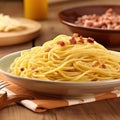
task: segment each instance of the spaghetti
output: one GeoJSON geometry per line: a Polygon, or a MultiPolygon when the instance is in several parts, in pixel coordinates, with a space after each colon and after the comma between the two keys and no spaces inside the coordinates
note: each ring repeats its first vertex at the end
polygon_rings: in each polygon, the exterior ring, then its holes
{"type": "Polygon", "coordinates": [[[26,50],[21,52],[21,56],[16,58],[10,67],[10,72],[15,75],[29,78],[33,78],[42,80],[63,81],[81,82],[82,81],[97,81],[115,79],[120,78],[120,55],[112,51],[107,50],[106,48],[98,43],[92,38],[85,38],[81,36],[78,36],[78,34],[73,34],[73,36],[61,35],[58,36],[52,40],[48,41],[41,46],[37,46],[30,49],[32,50],[26,50]]]}

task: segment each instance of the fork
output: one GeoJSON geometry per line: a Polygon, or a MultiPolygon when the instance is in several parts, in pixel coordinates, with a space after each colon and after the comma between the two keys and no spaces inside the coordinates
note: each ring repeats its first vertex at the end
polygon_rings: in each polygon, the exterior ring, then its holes
{"type": "Polygon", "coordinates": [[[1,89],[9,85],[7,82],[0,80],[0,89],[1,89]]]}
{"type": "Polygon", "coordinates": [[[34,99],[34,97],[29,95],[21,95],[23,94],[15,95],[10,95],[8,96],[6,91],[5,91],[1,89],[9,85],[10,84],[4,81],[1,81],[0,79],[0,109],[1,109],[8,106],[13,103],[17,103],[21,101],[21,100],[30,99],[34,99]]]}

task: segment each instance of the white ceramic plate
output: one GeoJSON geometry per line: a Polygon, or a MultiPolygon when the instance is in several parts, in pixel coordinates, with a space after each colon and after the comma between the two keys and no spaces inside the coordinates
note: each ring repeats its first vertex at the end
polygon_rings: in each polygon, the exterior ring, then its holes
{"type": "MultiPolygon", "coordinates": [[[[10,54],[0,59],[0,72],[7,76],[9,80],[19,85],[31,90],[46,94],[53,95],[62,96],[66,97],[67,96],[78,97],[82,95],[89,94],[94,94],[102,92],[104,92],[108,91],[113,90],[120,86],[120,79],[112,80],[102,81],[84,82],[61,82],[48,81],[33,79],[20,77],[13,75],[8,72],[10,65],[17,56],[20,56],[20,52],[16,52],[11,54],[10,54]]],[[[116,53],[120,54],[119,52],[116,53]]]]}
{"type": "Polygon", "coordinates": [[[33,39],[38,36],[39,36],[41,27],[41,24],[38,22],[31,20],[23,18],[13,18],[15,19],[21,23],[25,26],[25,29],[20,30],[16,31],[4,32],[0,32],[0,46],[5,46],[17,44],[26,42],[33,39]]]}

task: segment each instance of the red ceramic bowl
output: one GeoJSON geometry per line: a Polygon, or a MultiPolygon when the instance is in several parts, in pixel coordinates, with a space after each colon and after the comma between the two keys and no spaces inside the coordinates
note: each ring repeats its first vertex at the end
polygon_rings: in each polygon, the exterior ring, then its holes
{"type": "Polygon", "coordinates": [[[92,37],[98,42],[106,46],[120,46],[120,30],[113,30],[107,29],[95,28],[80,26],[76,25],[75,22],[76,21],[78,17],[80,17],[84,15],[94,14],[94,13],[98,15],[100,15],[104,14],[107,9],[112,8],[114,12],[117,12],[115,13],[120,14],[120,5],[86,5],[88,6],[83,6],[72,8],[68,8],[70,9],[62,10],[63,11],[59,12],[58,16],[60,21],[61,22],[69,27],[72,32],[74,33],[78,33],[83,36],[86,37],[92,37]]]}

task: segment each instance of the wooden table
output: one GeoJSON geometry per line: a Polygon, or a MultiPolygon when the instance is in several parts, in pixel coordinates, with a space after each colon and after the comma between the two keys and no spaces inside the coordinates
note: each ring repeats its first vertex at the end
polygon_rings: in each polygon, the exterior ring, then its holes
{"type": "MultiPolygon", "coordinates": [[[[105,100],[97,102],[80,105],[50,110],[46,112],[42,113],[35,113],[19,105],[13,105],[4,109],[3,108],[0,112],[0,120],[81,120],[120,120],[120,98],[114,98],[116,99],[105,100]]],[[[48,19],[39,22],[42,24],[42,27],[39,38],[33,40],[26,43],[21,44],[17,45],[0,47],[0,57],[1,57],[12,52],[14,52],[20,50],[27,49],[37,45],[41,45],[46,41],[52,39],[59,34],[66,34],[71,35],[71,33],[68,28],[60,23],[57,19],[57,13],[62,9],[63,9],[76,6],[88,4],[104,4],[108,3],[111,4],[116,3],[120,4],[120,0],[102,0],[98,2],[98,0],[72,0],[68,0],[64,1],[62,0],[62,2],[56,0],[52,0],[52,3],[50,0],[49,5],[49,14],[48,19]]],[[[22,1],[18,1],[12,0],[13,1],[7,0],[1,0],[0,3],[0,12],[6,14],[17,17],[23,17],[23,6],[22,1]]]]}

